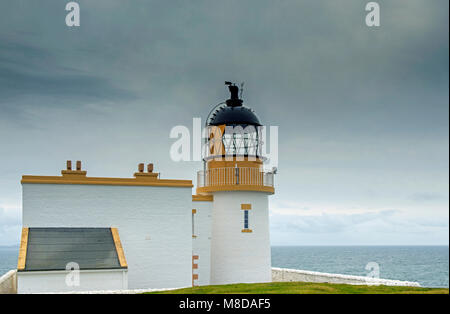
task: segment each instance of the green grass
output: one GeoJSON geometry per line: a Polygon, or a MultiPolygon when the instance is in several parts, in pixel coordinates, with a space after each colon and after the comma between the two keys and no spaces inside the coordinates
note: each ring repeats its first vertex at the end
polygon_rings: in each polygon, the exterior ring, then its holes
{"type": "Polygon", "coordinates": [[[271,283],[245,284],[218,285],[212,286],[205,286],[157,292],[151,292],[154,294],[449,294],[449,289],[445,288],[432,288],[410,287],[382,286],[349,285],[345,284],[313,283],[301,282],[275,282],[271,283]]]}

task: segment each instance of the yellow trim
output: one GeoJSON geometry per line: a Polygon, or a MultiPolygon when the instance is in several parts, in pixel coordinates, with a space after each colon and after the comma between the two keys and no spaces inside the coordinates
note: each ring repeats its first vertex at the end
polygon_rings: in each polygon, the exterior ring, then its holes
{"type": "Polygon", "coordinates": [[[157,180],[158,178],[159,173],[151,173],[137,172],[133,175],[138,179],[153,180],[157,180]]]}
{"type": "Polygon", "coordinates": [[[259,158],[252,158],[254,159],[250,161],[248,157],[230,157],[230,160],[226,160],[226,157],[219,157],[209,160],[207,163],[207,168],[209,169],[220,168],[227,168],[232,167],[233,169],[236,165],[240,167],[261,168],[263,164],[263,160],[259,158]]]}
{"type": "Polygon", "coordinates": [[[92,185],[107,185],[130,186],[157,186],[180,187],[193,187],[192,180],[178,180],[158,179],[153,176],[139,176],[135,178],[117,178],[87,177],[81,173],[79,174],[63,174],[63,176],[43,176],[23,175],[21,182],[23,184],[69,184],[92,185]]]}
{"type": "Polygon", "coordinates": [[[221,185],[219,186],[212,186],[200,187],[196,189],[197,194],[198,193],[207,193],[221,191],[253,191],[264,192],[272,194],[274,194],[275,190],[274,187],[258,185],[221,185]]]}
{"type": "Polygon", "coordinates": [[[262,169],[262,161],[245,161],[239,162],[215,161],[213,160],[208,162],[207,176],[205,176],[205,181],[202,187],[197,188],[196,194],[202,194],[220,191],[256,191],[265,192],[273,194],[275,190],[273,186],[264,184],[264,177],[265,175],[262,169]],[[239,177],[240,183],[237,183],[239,177]]]}
{"type": "Polygon", "coordinates": [[[244,210],[250,210],[252,209],[252,205],[250,204],[241,204],[241,209],[244,210]]]}
{"type": "Polygon", "coordinates": [[[208,131],[209,131],[209,151],[211,155],[221,155],[225,153],[225,146],[222,140],[226,126],[224,123],[223,125],[215,126],[211,126],[208,131]]]}
{"type": "Polygon", "coordinates": [[[244,233],[252,233],[252,230],[250,229],[242,229],[241,232],[244,233]]]}
{"type": "Polygon", "coordinates": [[[64,176],[75,176],[73,175],[82,176],[86,176],[87,172],[88,171],[76,170],[62,170],[61,173],[64,176]]]}
{"type": "Polygon", "coordinates": [[[213,195],[192,195],[192,201],[205,201],[212,202],[214,200],[213,195]]]}
{"type": "Polygon", "coordinates": [[[21,241],[20,245],[18,261],[17,270],[25,270],[27,251],[28,240],[29,228],[24,228],[23,227],[22,230],[21,241]]]}
{"type": "Polygon", "coordinates": [[[123,267],[127,267],[127,263],[125,257],[122,245],[120,239],[119,235],[118,230],[117,228],[111,228],[110,227],[113,238],[117,253],[119,260],[120,266],[123,267]]]}
{"type": "Polygon", "coordinates": [[[192,209],[192,214],[196,214],[197,213],[196,209],[192,209]]]}

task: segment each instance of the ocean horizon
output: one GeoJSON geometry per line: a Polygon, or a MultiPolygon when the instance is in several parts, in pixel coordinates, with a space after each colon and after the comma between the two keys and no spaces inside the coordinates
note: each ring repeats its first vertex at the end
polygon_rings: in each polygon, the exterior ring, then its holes
{"type": "MultiPolygon", "coordinates": [[[[365,276],[370,272],[365,268],[369,263],[373,266],[375,262],[377,264],[380,278],[418,282],[425,287],[449,287],[449,245],[436,246],[271,246],[272,266],[276,267],[297,269],[329,273],[365,276]]],[[[0,276],[17,267],[18,246],[0,246],[0,276]]]]}
{"type": "Polygon", "coordinates": [[[403,246],[272,246],[272,267],[290,268],[329,273],[363,276],[367,276],[370,270],[365,270],[368,264],[373,267],[374,263],[378,264],[379,278],[388,279],[419,282],[422,287],[449,287],[449,245],[435,246],[408,246],[403,246]]]}

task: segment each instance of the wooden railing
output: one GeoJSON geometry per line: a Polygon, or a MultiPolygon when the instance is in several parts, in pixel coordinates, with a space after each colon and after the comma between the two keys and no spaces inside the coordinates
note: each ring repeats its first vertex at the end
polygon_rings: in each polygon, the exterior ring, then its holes
{"type": "Polygon", "coordinates": [[[226,168],[215,168],[204,171],[199,171],[197,175],[197,183],[198,187],[226,186],[235,185],[264,186],[273,187],[274,185],[274,174],[271,172],[266,172],[262,171],[258,168],[252,167],[230,167],[226,168]]]}

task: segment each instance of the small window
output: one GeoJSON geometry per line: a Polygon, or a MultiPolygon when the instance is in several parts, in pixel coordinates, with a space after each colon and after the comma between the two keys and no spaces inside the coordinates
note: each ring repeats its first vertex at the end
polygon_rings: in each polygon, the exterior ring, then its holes
{"type": "Polygon", "coordinates": [[[196,238],[195,231],[195,219],[196,209],[193,209],[192,212],[192,237],[195,238],[196,238]]]}
{"type": "Polygon", "coordinates": [[[245,210],[244,213],[244,229],[249,229],[249,221],[247,220],[249,220],[248,216],[249,218],[248,214],[248,210],[245,210]]]}
{"type": "Polygon", "coordinates": [[[244,212],[244,227],[242,230],[242,232],[247,233],[251,233],[252,231],[253,230],[249,229],[249,210],[253,209],[251,204],[241,204],[241,208],[244,212]]]}

